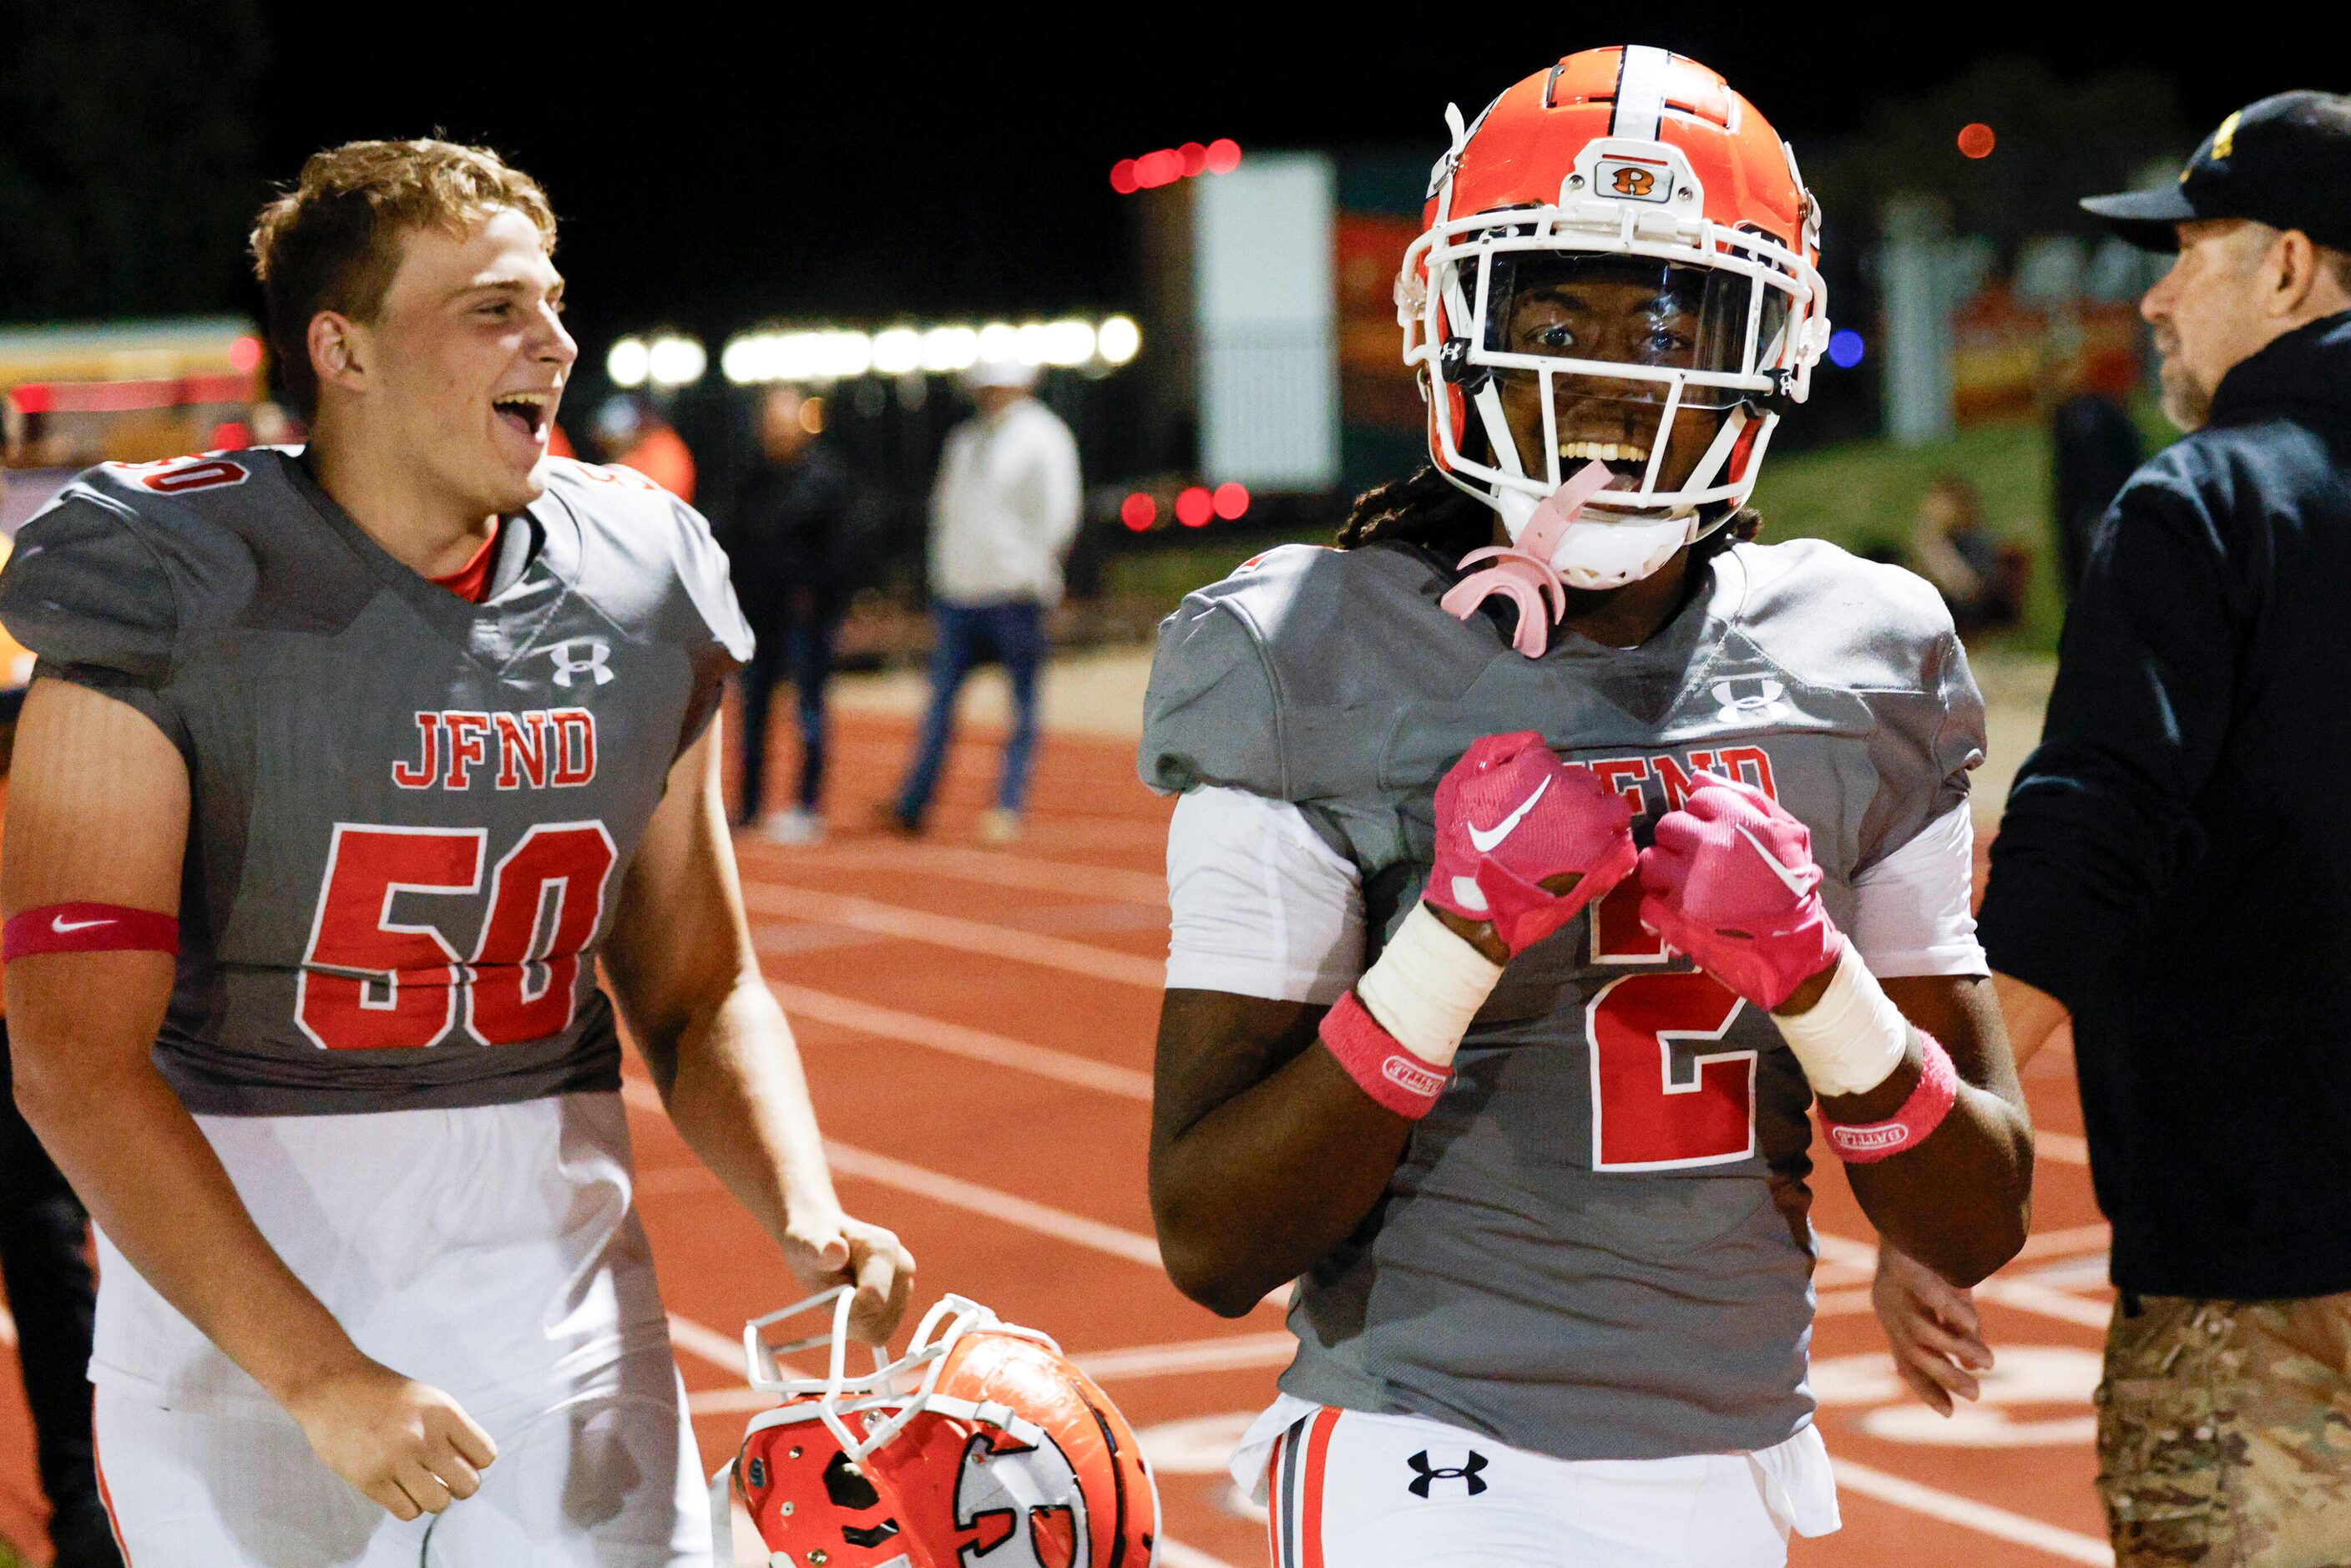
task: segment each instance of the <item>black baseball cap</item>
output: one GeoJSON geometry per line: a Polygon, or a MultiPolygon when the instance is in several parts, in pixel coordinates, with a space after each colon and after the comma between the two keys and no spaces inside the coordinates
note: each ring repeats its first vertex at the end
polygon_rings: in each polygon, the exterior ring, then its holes
{"type": "Polygon", "coordinates": [[[2127,242],[2145,249],[2168,253],[2178,249],[2177,223],[2207,219],[2248,219],[2281,229],[2300,230],[2319,245],[2351,251],[2351,96],[2299,89],[2270,96],[2230,115],[2199,148],[2175,184],[2158,189],[2088,198],[2079,204],[2127,242]]]}

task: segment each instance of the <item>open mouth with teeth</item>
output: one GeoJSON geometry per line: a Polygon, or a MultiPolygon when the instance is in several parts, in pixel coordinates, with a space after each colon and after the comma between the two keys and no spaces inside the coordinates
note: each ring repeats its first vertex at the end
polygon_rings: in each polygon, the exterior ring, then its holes
{"type": "Polygon", "coordinates": [[[543,441],[550,424],[555,405],[555,394],[544,392],[509,392],[493,398],[493,408],[499,419],[524,439],[536,444],[543,441]]]}
{"type": "Polygon", "coordinates": [[[1637,488],[1647,470],[1651,454],[1649,447],[1627,442],[1573,440],[1559,444],[1562,476],[1571,476],[1589,461],[1598,461],[1607,465],[1613,476],[1608,488],[1616,489],[1637,488]]]}

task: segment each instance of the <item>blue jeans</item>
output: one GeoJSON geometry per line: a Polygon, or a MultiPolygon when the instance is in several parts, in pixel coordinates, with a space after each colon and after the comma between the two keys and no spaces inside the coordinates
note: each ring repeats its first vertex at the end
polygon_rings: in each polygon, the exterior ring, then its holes
{"type": "Polygon", "coordinates": [[[743,671],[744,720],[741,739],[741,803],[738,821],[748,825],[759,820],[763,802],[771,702],[777,686],[788,681],[794,687],[801,752],[796,804],[812,814],[819,810],[826,765],[828,724],[825,699],[841,613],[831,606],[817,606],[760,629],[752,659],[743,671]]]}
{"type": "Polygon", "coordinates": [[[1036,685],[1045,650],[1042,606],[1032,600],[979,606],[934,601],[936,638],[929,666],[930,696],[914,761],[900,792],[896,809],[902,821],[917,826],[929,807],[952,737],[956,704],[963,683],[974,668],[993,659],[1004,664],[1011,685],[1015,719],[1002,758],[997,797],[998,807],[1018,813],[1025,804],[1037,737],[1036,685]]]}

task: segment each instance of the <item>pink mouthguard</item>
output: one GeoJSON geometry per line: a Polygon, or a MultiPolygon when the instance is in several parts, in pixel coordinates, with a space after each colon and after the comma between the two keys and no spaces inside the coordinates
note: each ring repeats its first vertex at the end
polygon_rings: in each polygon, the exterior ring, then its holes
{"type": "Polygon", "coordinates": [[[1566,582],[1550,562],[1562,537],[1587,503],[1611,482],[1612,473],[1604,462],[1589,461],[1539,506],[1526,528],[1510,546],[1488,546],[1462,556],[1462,568],[1483,560],[1492,563],[1464,579],[1440,599],[1440,609],[1466,622],[1488,598],[1499,593],[1515,604],[1519,614],[1512,646],[1525,657],[1540,657],[1547,648],[1550,625],[1566,612],[1566,582]]]}

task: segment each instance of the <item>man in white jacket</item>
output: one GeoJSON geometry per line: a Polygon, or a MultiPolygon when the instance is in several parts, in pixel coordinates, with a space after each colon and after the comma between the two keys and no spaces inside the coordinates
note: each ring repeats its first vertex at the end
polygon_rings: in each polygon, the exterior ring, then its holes
{"type": "Polygon", "coordinates": [[[992,658],[1004,664],[1012,689],[1015,720],[1005,747],[995,805],[980,821],[982,841],[1005,844],[1018,836],[1036,742],[1036,687],[1046,643],[1043,617],[1063,594],[1061,565],[1079,524],[1081,490],[1075,439],[1064,423],[1031,395],[1037,372],[1018,361],[985,361],[974,369],[969,383],[978,412],[948,434],[932,496],[929,564],[936,636],[930,665],[931,695],[915,758],[895,801],[883,809],[899,831],[919,832],[950,744],[956,698],[969,671],[992,658]]]}

